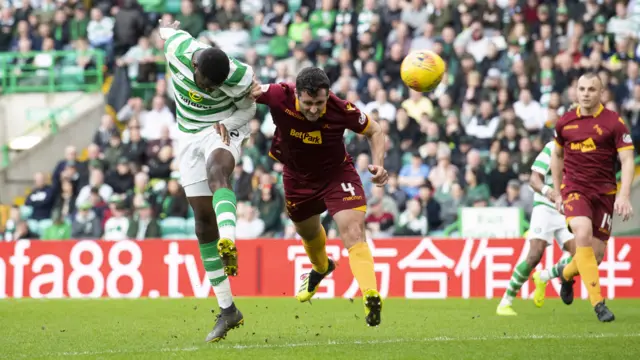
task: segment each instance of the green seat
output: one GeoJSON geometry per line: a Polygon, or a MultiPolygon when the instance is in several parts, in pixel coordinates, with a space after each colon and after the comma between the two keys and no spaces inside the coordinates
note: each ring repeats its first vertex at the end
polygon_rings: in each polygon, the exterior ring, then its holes
{"type": "Polygon", "coordinates": [[[53,221],[50,219],[42,219],[44,220],[40,220],[38,224],[38,232],[39,234],[43,234],[45,230],[53,224],[53,221]]]}
{"type": "Polygon", "coordinates": [[[185,229],[186,221],[184,218],[174,217],[168,217],[161,221],[160,225],[161,227],[161,231],[163,238],[166,236],[176,234],[185,234],[185,229]]]}
{"type": "Polygon", "coordinates": [[[162,235],[162,239],[173,240],[184,240],[188,239],[188,235],[185,233],[174,233],[170,234],[162,235]]]}
{"type": "Polygon", "coordinates": [[[185,232],[188,234],[195,234],[195,220],[192,216],[192,218],[188,218],[185,223],[185,232]]]}
{"type": "Polygon", "coordinates": [[[40,234],[39,227],[39,221],[37,220],[33,220],[29,219],[31,220],[27,220],[28,227],[30,231],[35,233],[40,234]]]}
{"type": "Polygon", "coordinates": [[[19,209],[21,219],[29,219],[33,213],[33,208],[30,206],[23,205],[19,209]]]}
{"type": "Polygon", "coordinates": [[[412,153],[410,152],[405,152],[402,157],[402,165],[407,165],[411,163],[412,155],[412,153]]]}

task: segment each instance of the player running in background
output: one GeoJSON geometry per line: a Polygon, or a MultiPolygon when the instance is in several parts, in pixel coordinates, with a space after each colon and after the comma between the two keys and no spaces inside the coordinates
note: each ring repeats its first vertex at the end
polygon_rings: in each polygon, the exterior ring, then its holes
{"type": "Polygon", "coordinates": [[[253,68],[228,57],[222,50],[201,44],[184,31],[178,30],[179,22],[160,25],[160,37],[165,40],[164,50],[169,66],[176,105],[176,119],[181,134],[178,157],[181,182],[195,215],[195,230],[199,243],[204,268],[216,295],[221,310],[213,329],[206,338],[206,342],[215,342],[224,338],[229,330],[244,324],[243,316],[234,304],[228,277],[237,275],[237,251],[235,246],[236,198],[230,183],[230,178],[240,154],[242,141],[249,135],[248,121],[254,116],[256,105],[250,93],[253,83],[253,68]]]}
{"type": "MultiPolygon", "coordinates": [[[[547,144],[536,158],[531,168],[532,172],[529,183],[535,192],[534,197],[534,205],[527,237],[530,247],[525,260],[518,264],[515,268],[508,286],[496,310],[497,315],[504,316],[518,315],[512,307],[512,303],[523,284],[528,280],[530,272],[538,265],[547,246],[552,246],[554,237],[561,249],[570,252],[573,256],[575,249],[574,235],[567,229],[564,216],[555,207],[554,201],[557,193],[553,186],[553,182],[550,172],[550,163],[551,155],[556,143],[552,141],[547,144]]],[[[569,262],[572,258],[562,259],[549,270],[537,271],[533,277],[536,288],[534,295],[534,304],[539,307],[543,306],[547,283],[550,279],[558,277],[560,267],[569,262]]]]}
{"type": "Polygon", "coordinates": [[[633,213],[629,197],[634,173],[634,149],[629,131],[624,122],[616,112],[604,108],[600,100],[603,92],[603,85],[597,74],[587,73],[579,78],[577,85],[577,95],[579,106],[565,113],[557,123],[555,139],[558,145],[552,153],[551,169],[555,189],[561,189],[561,196],[556,197],[556,205],[559,210],[563,209],[571,231],[575,235],[576,245],[576,252],[571,262],[562,268],[561,281],[562,279],[561,296],[566,305],[573,301],[573,277],[580,274],[589,294],[590,301],[600,322],[614,321],[614,315],[607,307],[601,293],[598,268],[598,259],[604,258],[604,251],[612,229],[612,216],[614,212],[622,217],[625,222],[633,213]],[[622,174],[620,191],[616,197],[617,187],[615,170],[616,154],[620,157],[622,174]]]}
{"type": "Polygon", "coordinates": [[[373,258],[365,239],[365,224],[366,200],[362,183],[351,158],[346,151],[343,139],[345,128],[364,135],[369,139],[373,163],[368,169],[373,175],[372,182],[381,187],[386,183],[388,176],[383,166],[384,154],[384,136],[379,125],[351,103],[343,100],[331,93],[329,79],[323,70],[313,67],[301,69],[295,84],[284,83],[263,85],[254,88],[254,96],[258,102],[269,106],[274,122],[277,127],[269,155],[284,164],[284,188],[288,213],[303,241],[304,247],[313,267],[303,283],[296,297],[301,302],[309,301],[317,291],[321,281],[335,269],[334,261],[328,258],[325,248],[326,232],[320,221],[320,214],[327,210],[336,223],[344,245],[348,250],[351,270],[358,283],[363,296],[367,325],[376,327],[381,321],[382,300],[378,291],[373,258]]]}

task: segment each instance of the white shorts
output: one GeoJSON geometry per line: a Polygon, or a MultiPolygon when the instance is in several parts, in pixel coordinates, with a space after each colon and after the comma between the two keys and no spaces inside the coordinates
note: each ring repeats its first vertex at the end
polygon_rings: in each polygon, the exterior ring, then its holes
{"type": "Polygon", "coordinates": [[[179,149],[177,153],[180,176],[180,182],[184,189],[187,197],[212,196],[212,193],[208,185],[206,169],[206,162],[210,154],[217,149],[224,149],[229,151],[233,156],[236,164],[241,156],[241,149],[243,141],[249,136],[250,132],[249,125],[247,124],[235,131],[230,131],[230,145],[223,144],[221,137],[212,126],[197,133],[190,133],[180,132],[178,144],[179,149]]]}
{"type": "Polygon", "coordinates": [[[533,208],[531,217],[530,226],[527,236],[527,240],[538,239],[546,241],[548,245],[552,245],[554,238],[562,250],[566,242],[573,239],[574,235],[569,231],[565,221],[565,217],[555,209],[545,205],[538,205],[533,208]]]}

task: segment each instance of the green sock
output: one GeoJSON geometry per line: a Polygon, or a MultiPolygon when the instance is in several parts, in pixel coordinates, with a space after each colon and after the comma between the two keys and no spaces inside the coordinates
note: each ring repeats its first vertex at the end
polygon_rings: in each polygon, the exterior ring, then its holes
{"type": "Polygon", "coordinates": [[[233,191],[227,188],[220,188],[213,194],[213,206],[217,221],[220,238],[229,239],[235,242],[236,212],[236,197],[233,191]]]}
{"type": "Polygon", "coordinates": [[[222,262],[219,256],[217,248],[217,242],[211,242],[213,243],[201,244],[199,245],[200,249],[200,253],[206,273],[210,281],[211,285],[215,287],[227,278],[227,277],[224,273],[222,262]]]}
{"type": "Polygon", "coordinates": [[[545,282],[555,278],[558,278],[560,275],[559,268],[571,262],[572,258],[573,257],[570,257],[560,260],[554,265],[549,269],[546,269],[540,272],[540,279],[545,282]]]}
{"type": "Polygon", "coordinates": [[[510,305],[524,283],[528,280],[531,269],[527,263],[523,261],[515,267],[511,278],[508,286],[501,302],[501,305],[510,305]]]}

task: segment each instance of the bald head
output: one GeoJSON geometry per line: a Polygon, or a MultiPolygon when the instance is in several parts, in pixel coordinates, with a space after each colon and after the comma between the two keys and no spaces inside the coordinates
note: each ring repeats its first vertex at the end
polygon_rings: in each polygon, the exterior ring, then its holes
{"type": "Polygon", "coordinates": [[[577,99],[581,109],[581,113],[588,116],[596,112],[599,107],[602,94],[604,87],[602,81],[596,73],[584,73],[578,80],[577,85],[577,99]]]}

